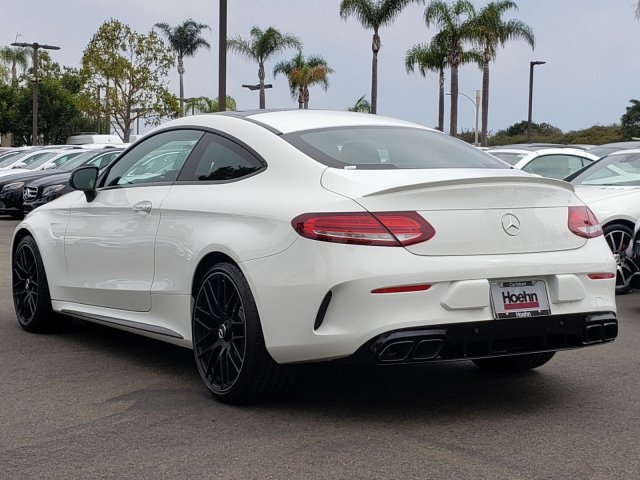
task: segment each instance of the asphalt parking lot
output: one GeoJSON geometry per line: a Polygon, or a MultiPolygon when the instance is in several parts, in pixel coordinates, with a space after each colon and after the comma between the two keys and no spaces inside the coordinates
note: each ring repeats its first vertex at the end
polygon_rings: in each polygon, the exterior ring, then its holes
{"type": "Polygon", "coordinates": [[[253,479],[418,479],[634,479],[640,470],[640,293],[619,297],[620,338],[611,345],[561,353],[540,370],[517,376],[484,374],[468,362],[405,367],[368,368],[346,365],[321,365],[305,367],[294,390],[284,399],[261,405],[234,408],[216,403],[203,387],[188,350],[77,320],[70,331],[51,335],[33,335],[21,331],[14,317],[11,294],[8,247],[15,221],[0,219],[0,432],[0,479],[188,478],[253,479]]]}

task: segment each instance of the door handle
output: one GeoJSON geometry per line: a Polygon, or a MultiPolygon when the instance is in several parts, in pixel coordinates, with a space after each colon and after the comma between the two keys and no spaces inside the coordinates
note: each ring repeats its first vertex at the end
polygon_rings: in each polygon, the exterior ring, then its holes
{"type": "Polygon", "coordinates": [[[133,211],[141,215],[145,215],[151,212],[152,207],[152,203],[149,201],[142,201],[137,203],[132,206],[133,211]]]}

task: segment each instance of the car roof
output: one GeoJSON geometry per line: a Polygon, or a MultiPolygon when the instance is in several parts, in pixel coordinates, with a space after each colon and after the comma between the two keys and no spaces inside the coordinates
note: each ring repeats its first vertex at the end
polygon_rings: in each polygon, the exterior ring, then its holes
{"type": "Polygon", "coordinates": [[[519,150],[534,151],[545,148],[576,148],[580,149],[582,147],[575,145],[560,144],[550,143],[528,143],[524,144],[510,144],[490,147],[495,148],[515,149],[519,150]]]}
{"type": "Polygon", "coordinates": [[[213,128],[219,127],[221,118],[232,117],[245,120],[261,126],[277,134],[284,134],[301,131],[335,127],[362,126],[390,126],[419,128],[436,132],[436,130],[414,123],[397,119],[375,115],[344,111],[318,110],[288,109],[286,110],[260,110],[233,112],[222,112],[210,114],[203,114],[184,117],[164,123],[159,129],[182,125],[196,125],[213,128]]]}
{"type": "Polygon", "coordinates": [[[606,156],[616,155],[619,155],[636,154],[640,153],[640,147],[637,147],[639,148],[616,150],[618,151],[613,152],[606,156]]]}

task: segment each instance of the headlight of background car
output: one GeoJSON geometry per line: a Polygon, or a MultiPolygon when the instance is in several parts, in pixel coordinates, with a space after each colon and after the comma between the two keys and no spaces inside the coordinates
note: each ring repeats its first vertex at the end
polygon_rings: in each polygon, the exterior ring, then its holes
{"type": "Polygon", "coordinates": [[[23,187],[24,186],[24,182],[13,182],[15,183],[11,183],[4,186],[1,191],[2,193],[11,191],[16,190],[23,187]]]}
{"type": "Polygon", "coordinates": [[[47,187],[43,189],[42,196],[44,197],[48,196],[60,191],[61,190],[66,186],[64,185],[53,185],[47,187]]]}

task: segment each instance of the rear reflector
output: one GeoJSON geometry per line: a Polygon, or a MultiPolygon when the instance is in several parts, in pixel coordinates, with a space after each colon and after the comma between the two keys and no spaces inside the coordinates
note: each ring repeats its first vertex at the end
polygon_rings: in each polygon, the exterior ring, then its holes
{"type": "Polygon", "coordinates": [[[432,286],[427,284],[421,285],[411,285],[390,287],[375,289],[370,292],[373,294],[403,293],[429,290],[428,289],[432,286]]]}
{"type": "Polygon", "coordinates": [[[382,212],[378,213],[360,212],[348,212],[344,213],[315,213],[303,214],[293,219],[291,223],[296,232],[302,236],[310,239],[329,242],[365,245],[388,246],[406,246],[426,241],[435,236],[435,230],[427,221],[416,212],[382,212]]]}
{"type": "Polygon", "coordinates": [[[608,279],[612,279],[616,277],[616,274],[612,273],[590,273],[592,274],[588,274],[588,277],[593,280],[608,279]]]}
{"type": "Polygon", "coordinates": [[[586,206],[570,206],[568,210],[568,227],[571,232],[578,236],[585,238],[593,238],[604,234],[601,227],[592,211],[586,206]]]}

